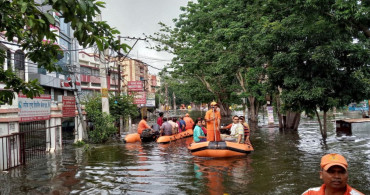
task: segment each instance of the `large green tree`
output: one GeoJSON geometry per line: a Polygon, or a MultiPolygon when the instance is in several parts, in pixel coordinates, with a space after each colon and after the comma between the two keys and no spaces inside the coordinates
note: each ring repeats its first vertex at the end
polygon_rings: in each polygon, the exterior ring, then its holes
{"type": "Polygon", "coordinates": [[[190,80],[198,80],[201,85],[209,92],[213,94],[214,98],[220,104],[222,114],[226,115],[230,114],[229,105],[233,103],[241,103],[241,97],[247,97],[249,101],[251,114],[253,121],[257,121],[257,116],[260,102],[264,102],[264,91],[263,86],[264,78],[263,64],[260,56],[255,52],[251,36],[256,29],[248,28],[253,22],[252,11],[246,13],[248,6],[248,1],[227,1],[201,0],[196,3],[190,2],[187,7],[183,7],[184,14],[181,14],[177,20],[175,20],[176,27],[172,29],[162,24],[162,32],[156,34],[152,39],[161,43],[162,47],[156,47],[160,50],[168,50],[176,55],[171,66],[174,70],[171,75],[186,77],[190,80]],[[259,75],[252,75],[258,80],[252,80],[246,76],[253,72],[259,75]],[[259,84],[254,85],[255,81],[259,84]]]}
{"type": "MultiPolygon", "coordinates": [[[[50,25],[56,25],[56,22],[52,15],[53,12],[59,13],[61,18],[64,18],[64,22],[69,23],[74,32],[73,35],[78,41],[81,46],[86,47],[96,45],[101,52],[109,47],[117,51],[120,49],[127,50],[128,46],[115,39],[115,34],[119,34],[119,31],[111,27],[104,21],[97,21],[93,19],[102,12],[99,10],[104,7],[104,2],[93,0],[46,0],[42,1],[28,0],[0,0],[0,32],[5,32],[4,37],[9,43],[15,40],[22,50],[27,51],[26,57],[37,64],[39,68],[44,68],[49,71],[60,71],[60,68],[54,64],[58,61],[58,57],[64,53],[58,45],[53,44],[58,36],[51,30],[50,25]]],[[[33,97],[42,93],[42,89],[39,85],[37,81],[31,81],[27,83],[15,76],[11,69],[4,70],[3,67],[5,57],[4,51],[0,50],[0,82],[5,83],[5,90],[0,90],[0,104],[11,102],[14,97],[14,92],[21,92],[29,97],[33,97]]]]}
{"type": "MultiPolygon", "coordinates": [[[[269,40],[264,47],[266,55],[270,56],[269,73],[269,81],[281,90],[281,97],[283,101],[283,108],[287,111],[294,111],[298,114],[304,110],[308,112],[316,112],[320,126],[321,131],[324,141],[326,137],[326,112],[333,107],[339,107],[369,97],[368,85],[369,59],[369,41],[366,31],[360,26],[369,24],[369,5],[358,1],[300,1],[293,2],[289,1],[271,1],[263,3],[265,8],[262,13],[266,18],[265,27],[261,30],[266,33],[269,40]],[[317,111],[318,107],[324,114],[323,124],[317,111]],[[353,18],[361,17],[358,22],[351,22],[353,18]],[[341,15],[347,13],[353,13],[353,15],[341,15]],[[353,5],[348,7],[348,2],[353,5]],[[359,15],[367,15],[363,17],[359,15]]],[[[295,129],[299,125],[293,125],[295,129]]]]}

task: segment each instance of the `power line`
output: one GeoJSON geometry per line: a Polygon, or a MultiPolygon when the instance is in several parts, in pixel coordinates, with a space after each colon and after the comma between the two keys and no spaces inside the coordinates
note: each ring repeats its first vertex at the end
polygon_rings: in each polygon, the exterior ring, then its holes
{"type": "MultiPolygon", "coordinates": [[[[68,50],[63,49],[60,51],[80,51],[92,48],[94,47],[86,47],[88,48],[84,48],[78,49],[70,50],[66,49],[68,50]]],[[[21,47],[21,45],[19,44],[9,42],[1,41],[0,42],[0,43],[7,44],[7,45],[11,45],[21,47]]]]}

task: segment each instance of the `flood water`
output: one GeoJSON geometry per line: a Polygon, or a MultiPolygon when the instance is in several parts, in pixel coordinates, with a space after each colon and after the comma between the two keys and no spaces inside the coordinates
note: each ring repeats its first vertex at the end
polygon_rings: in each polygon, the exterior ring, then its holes
{"type": "Polygon", "coordinates": [[[345,156],[349,164],[349,185],[366,194],[370,194],[370,130],[356,137],[336,138],[334,123],[329,124],[327,144],[323,145],[320,139],[319,126],[316,119],[302,119],[298,132],[286,132],[265,126],[266,121],[261,118],[259,128],[251,132],[251,142],[255,151],[245,157],[218,159],[212,159],[193,157],[185,147],[192,142],[192,138],[182,139],[166,145],[159,145],[155,143],[143,143],[125,144],[120,142],[101,145],[90,145],[90,149],[86,152],[81,148],[76,148],[70,144],[66,144],[62,152],[29,162],[24,166],[0,174],[0,194],[225,194],[300,194],[310,187],[320,186],[322,182],[319,178],[319,165],[321,156],[328,153],[336,152],[345,156]]]}

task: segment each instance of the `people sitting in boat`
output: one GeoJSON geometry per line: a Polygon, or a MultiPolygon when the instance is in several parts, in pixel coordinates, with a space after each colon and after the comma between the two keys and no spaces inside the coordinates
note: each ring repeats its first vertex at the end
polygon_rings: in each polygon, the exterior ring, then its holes
{"type": "Polygon", "coordinates": [[[186,123],[183,119],[182,115],[181,117],[180,115],[178,122],[179,128],[179,132],[181,132],[185,131],[186,123]]]}
{"type": "Polygon", "coordinates": [[[215,102],[211,102],[210,105],[211,109],[210,109],[206,112],[205,119],[207,123],[207,141],[221,141],[220,134],[220,125],[221,115],[217,108],[217,103],[215,102]]]}
{"type": "Polygon", "coordinates": [[[178,120],[174,117],[170,117],[168,120],[168,121],[172,126],[172,134],[177,134],[178,130],[178,126],[176,122],[178,120]]]}
{"type": "Polygon", "coordinates": [[[163,135],[172,135],[172,125],[168,122],[166,117],[163,118],[163,123],[161,127],[160,128],[160,134],[163,135]]]}
{"type": "Polygon", "coordinates": [[[142,131],[145,129],[149,129],[153,131],[154,132],[152,128],[147,124],[147,116],[143,116],[142,120],[139,122],[137,130],[137,133],[142,134],[142,131]]]}
{"type": "Polygon", "coordinates": [[[187,113],[186,113],[184,118],[183,119],[185,122],[186,123],[185,130],[192,129],[193,129],[194,123],[193,119],[189,117],[191,116],[187,113]]]}
{"type": "Polygon", "coordinates": [[[195,143],[202,142],[206,141],[206,137],[201,128],[202,125],[200,117],[199,119],[197,119],[195,123],[196,123],[196,124],[193,131],[193,139],[195,143]]]}
{"type": "Polygon", "coordinates": [[[153,132],[158,132],[158,134],[160,130],[160,126],[158,124],[154,124],[150,127],[155,131],[153,132]]]}
{"type": "Polygon", "coordinates": [[[249,139],[250,134],[250,130],[249,126],[245,121],[245,120],[244,116],[240,116],[239,118],[239,122],[243,125],[244,131],[244,143],[248,143],[247,142],[249,139]]]}
{"type": "Polygon", "coordinates": [[[229,128],[230,128],[230,135],[222,134],[221,135],[221,139],[225,141],[230,141],[240,143],[244,143],[244,129],[243,125],[239,122],[239,117],[235,115],[232,119],[233,121],[233,123],[225,127],[223,127],[224,129],[229,128]]]}
{"type": "Polygon", "coordinates": [[[202,118],[201,121],[202,127],[201,127],[203,131],[203,133],[207,136],[206,122],[206,120],[202,118]]]}

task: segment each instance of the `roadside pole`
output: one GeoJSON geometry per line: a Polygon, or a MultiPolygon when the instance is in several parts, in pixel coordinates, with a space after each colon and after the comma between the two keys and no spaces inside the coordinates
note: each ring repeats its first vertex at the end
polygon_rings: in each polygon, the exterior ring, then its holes
{"type": "MultiPolygon", "coordinates": [[[[86,122],[85,121],[82,112],[80,101],[81,87],[77,87],[77,79],[78,77],[77,72],[81,72],[79,71],[77,71],[76,65],[72,65],[74,66],[71,68],[69,68],[70,73],[74,72],[73,73],[72,82],[74,87],[73,91],[76,103],[76,105],[78,113],[77,121],[79,121],[81,125],[82,129],[81,133],[79,130],[80,130],[78,123],[77,126],[77,128],[75,123],[75,132],[76,130],[78,137],[76,138],[75,136],[75,141],[85,140],[88,139],[87,132],[86,122]]],[[[75,59],[75,63],[79,63],[78,54],[72,57],[76,58],[75,59]]],[[[72,42],[72,46],[76,48],[77,48],[75,39],[73,39],[72,42]]]]}
{"type": "Polygon", "coordinates": [[[174,91],[173,94],[173,100],[174,112],[174,116],[176,116],[176,99],[174,91]]]}
{"type": "Polygon", "coordinates": [[[108,114],[110,113],[109,108],[108,90],[107,85],[107,73],[104,61],[102,61],[106,59],[104,59],[104,55],[101,51],[99,55],[100,57],[100,64],[99,62],[100,68],[101,85],[101,89],[102,107],[102,112],[104,112],[108,114]]]}

